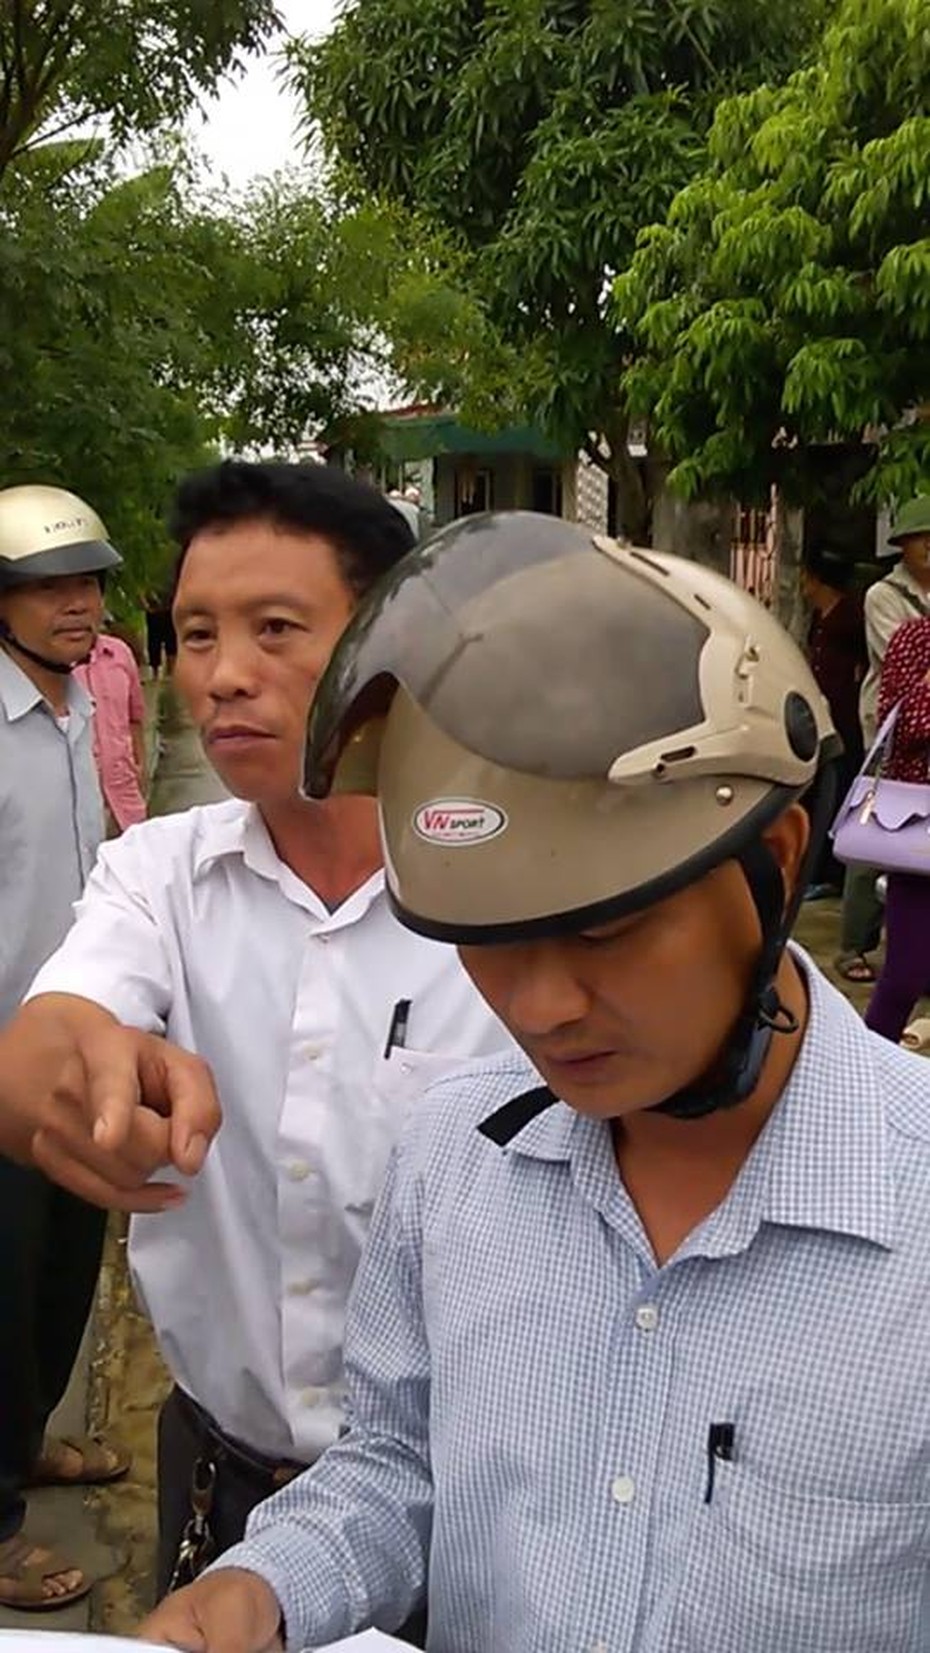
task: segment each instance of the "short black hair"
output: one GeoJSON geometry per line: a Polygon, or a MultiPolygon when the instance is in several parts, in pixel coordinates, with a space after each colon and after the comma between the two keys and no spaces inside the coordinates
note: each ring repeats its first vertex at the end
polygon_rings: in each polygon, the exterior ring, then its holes
{"type": "Polygon", "coordinates": [[[190,474],[179,483],[169,520],[169,531],[180,549],[173,581],[175,589],[191,540],[200,532],[250,521],[262,521],[284,528],[318,534],[333,544],[345,582],[361,597],[415,545],[414,535],[406,518],[373,487],[354,478],[335,466],[317,463],[255,462],[233,459],[190,474]]]}

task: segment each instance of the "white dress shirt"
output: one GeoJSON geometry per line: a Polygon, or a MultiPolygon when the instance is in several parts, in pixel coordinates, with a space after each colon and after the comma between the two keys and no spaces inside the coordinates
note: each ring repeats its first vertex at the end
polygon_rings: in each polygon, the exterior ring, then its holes
{"type": "Polygon", "coordinates": [[[160,1032],[206,1059],[213,1071],[225,1116],[220,1134],[182,1210],[133,1220],[130,1254],[134,1279],[173,1377],[228,1433],[263,1453],[311,1461],[335,1438],[341,1421],[343,1313],[373,1206],[399,1126],[426,1085],[473,1057],[509,1048],[510,1040],[468,980],[453,949],[405,932],[390,913],[380,872],[333,912],[279,860],[258,811],[234,800],[137,825],[102,850],[68,938],[40,973],[30,992],[70,992],[101,1003],[127,1024],[160,1032]],[[410,1000],[405,1046],[384,1056],[394,1006],[410,1000]]]}

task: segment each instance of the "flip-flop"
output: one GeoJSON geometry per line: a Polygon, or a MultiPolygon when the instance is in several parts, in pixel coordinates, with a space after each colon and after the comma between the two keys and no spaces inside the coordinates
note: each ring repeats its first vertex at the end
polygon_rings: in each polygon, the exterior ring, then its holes
{"type": "Polygon", "coordinates": [[[44,1449],[29,1479],[30,1486],[74,1486],[107,1484],[126,1476],[131,1464],[131,1455],[119,1448],[106,1445],[99,1436],[76,1436],[47,1437],[44,1449]],[[76,1474],[62,1473],[55,1465],[55,1447],[66,1447],[79,1455],[82,1461],[82,1469],[76,1474]]]}
{"type": "Polygon", "coordinates": [[[59,1610],[87,1596],[93,1587],[93,1582],[82,1569],[71,1565],[53,1550],[33,1541],[21,1532],[0,1545],[0,1579],[12,1580],[23,1588],[16,1593],[10,1594],[0,1586],[0,1608],[26,1612],[38,1612],[59,1610]],[[59,1594],[45,1595],[43,1586],[47,1579],[72,1572],[81,1573],[82,1584],[59,1594]],[[29,1556],[39,1553],[45,1559],[29,1561],[29,1556]]]}
{"type": "Polygon", "coordinates": [[[915,1020],[905,1028],[900,1041],[901,1045],[914,1052],[924,1055],[930,1055],[930,1018],[924,1017],[915,1020]]]}
{"type": "Polygon", "coordinates": [[[834,966],[840,976],[851,983],[859,985],[871,985],[877,981],[877,973],[874,967],[867,958],[862,955],[857,954],[837,959],[834,966]]]}

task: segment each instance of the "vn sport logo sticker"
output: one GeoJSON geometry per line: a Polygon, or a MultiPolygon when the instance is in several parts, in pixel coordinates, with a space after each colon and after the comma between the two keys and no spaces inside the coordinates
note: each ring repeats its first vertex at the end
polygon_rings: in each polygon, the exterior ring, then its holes
{"type": "Polygon", "coordinates": [[[413,816],[413,827],[418,836],[429,843],[446,847],[481,843],[495,838],[507,828],[508,818],[503,810],[487,802],[464,798],[442,798],[433,800],[417,809],[413,816]]]}

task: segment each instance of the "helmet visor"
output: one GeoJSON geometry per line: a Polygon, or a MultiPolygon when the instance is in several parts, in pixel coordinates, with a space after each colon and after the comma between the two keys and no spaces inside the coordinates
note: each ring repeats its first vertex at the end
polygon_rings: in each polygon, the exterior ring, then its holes
{"type": "Polygon", "coordinates": [[[385,715],[399,682],[445,732],[470,750],[508,769],[566,779],[606,777],[618,752],[670,738],[703,722],[699,661],[710,631],[697,615],[686,610],[650,578],[630,577],[585,528],[531,513],[509,513],[455,523],[404,559],[370,596],[342,638],[316,695],[308,731],[304,787],[311,796],[324,796],[343,747],[360,726],[385,715]],[[590,683],[600,685],[597,706],[592,710],[590,683]],[[649,696],[637,694],[635,685],[649,681],[649,696]]]}

